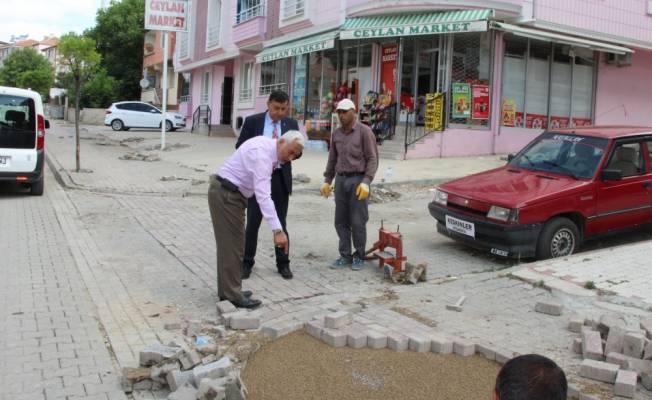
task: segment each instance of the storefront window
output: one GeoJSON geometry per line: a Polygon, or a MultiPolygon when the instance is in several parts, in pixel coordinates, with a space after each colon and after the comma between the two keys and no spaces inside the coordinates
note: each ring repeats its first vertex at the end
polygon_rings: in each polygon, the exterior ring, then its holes
{"type": "MultiPolygon", "coordinates": [[[[303,119],[309,138],[314,139],[321,139],[330,134],[332,117],[338,88],[337,83],[337,49],[328,50],[310,53],[307,57],[307,66],[295,67],[295,86],[298,78],[297,74],[301,75],[307,72],[305,79],[307,86],[305,90],[306,95],[304,103],[305,111],[296,109],[294,113],[298,119],[303,119]]],[[[302,104],[297,98],[296,85],[293,94],[294,104],[302,104]]]]}
{"type": "Polygon", "coordinates": [[[491,34],[487,32],[479,33],[473,33],[457,34],[453,36],[453,50],[451,72],[451,95],[450,124],[488,127],[490,111],[489,94],[489,88],[491,65],[491,34]]]}
{"type": "Polygon", "coordinates": [[[306,92],[307,70],[307,63],[308,55],[300,55],[294,57],[294,78],[292,90],[292,94],[291,115],[298,120],[304,120],[305,116],[304,114],[306,107],[306,92]]]}
{"type": "Polygon", "coordinates": [[[533,129],[560,128],[591,124],[592,119],[593,83],[595,70],[593,51],[586,49],[577,49],[565,44],[554,44],[508,35],[505,39],[505,51],[503,69],[501,122],[503,126],[523,127],[533,129]]]}
{"type": "Polygon", "coordinates": [[[267,62],[261,64],[261,84],[259,94],[264,95],[270,94],[272,91],[279,90],[287,91],[288,75],[288,65],[287,63],[288,59],[281,59],[273,61],[267,62]]]}

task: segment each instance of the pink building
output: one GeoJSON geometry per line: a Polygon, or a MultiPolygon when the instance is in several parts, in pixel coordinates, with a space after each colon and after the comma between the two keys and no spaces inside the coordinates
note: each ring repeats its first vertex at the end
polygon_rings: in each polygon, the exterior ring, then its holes
{"type": "Polygon", "coordinates": [[[243,117],[265,110],[267,95],[276,88],[289,92],[293,115],[311,139],[327,139],[337,120],[332,113],[336,101],[347,96],[357,104],[361,120],[369,123],[380,136],[388,139],[383,144],[398,147],[407,158],[508,153],[519,149],[546,128],[601,124],[652,125],[652,77],[652,0],[496,0],[479,2],[475,0],[342,0],[336,3],[316,0],[192,0],[191,32],[179,36],[175,56],[175,69],[191,76],[190,93],[186,106],[189,114],[202,115],[212,125],[224,125],[236,134],[243,117]]]}

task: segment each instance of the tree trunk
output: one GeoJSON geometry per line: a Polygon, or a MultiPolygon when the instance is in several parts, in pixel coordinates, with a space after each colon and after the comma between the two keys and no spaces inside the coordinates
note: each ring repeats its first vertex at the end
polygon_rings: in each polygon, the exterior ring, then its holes
{"type": "Polygon", "coordinates": [[[76,80],[75,85],[76,92],[75,107],[75,120],[76,142],[76,172],[80,172],[80,142],[79,119],[79,106],[80,100],[81,84],[80,80],[76,80]]]}

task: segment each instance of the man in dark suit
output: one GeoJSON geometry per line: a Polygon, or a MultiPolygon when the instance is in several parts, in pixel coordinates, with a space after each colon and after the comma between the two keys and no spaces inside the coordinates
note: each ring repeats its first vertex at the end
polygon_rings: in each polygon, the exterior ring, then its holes
{"type": "MultiPolygon", "coordinates": [[[[299,130],[297,120],[285,117],[289,110],[289,97],[284,91],[275,91],[270,94],[267,104],[268,108],[266,112],[246,117],[236,144],[236,149],[243,143],[250,138],[262,135],[272,138],[277,138],[289,130],[299,130]]],[[[271,181],[272,197],[278,217],[285,233],[289,237],[286,225],[286,219],[288,210],[289,196],[292,190],[292,177],[291,162],[286,162],[273,172],[271,181]]],[[[258,233],[262,218],[261,212],[258,203],[255,198],[249,198],[247,210],[244,257],[242,261],[242,278],[247,279],[250,275],[254,265],[258,238],[258,233]]],[[[277,270],[284,279],[292,279],[293,275],[290,269],[288,254],[281,248],[275,248],[277,270]]]]}

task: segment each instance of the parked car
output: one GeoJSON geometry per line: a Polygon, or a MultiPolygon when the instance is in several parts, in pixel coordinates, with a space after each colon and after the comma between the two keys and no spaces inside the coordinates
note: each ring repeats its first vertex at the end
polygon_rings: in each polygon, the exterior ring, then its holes
{"type": "Polygon", "coordinates": [[[459,241],[499,256],[515,258],[536,257],[542,259],[567,256],[577,251],[583,240],[598,234],[652,222],[652,177],[650,161],[652,150],[652,128],[622,127],[589,127],[544,132],[516,155],[503,167],[472,175],[443,184],[436,189],[434,199],[429,205],[429,211],[437,221],[437,232],[459,241]]]}
{"type": "Polygon", "coordinates": [[[21,183],[29,185],[32,195],[42,195],[44,191],[45,132],[49,127],[49,123],[44,116],[44,110],[40,94],[31,90],[0,86],[0,181],[21,183]]]}
{"type": "MultiPolygon", "coordinates": [[[[147,103],[138,101],[123,101],[114,103],[106,110],[105,125],[110,126],[115,131],[128,130],[131,128],[160,128],[162,119],[162,111],[159,109],[147,103]]],[[[173,131],[179,128],[184,128],[186,125],[185,117],[177,113],[166,112],[166,131],[173,131]]]]}

